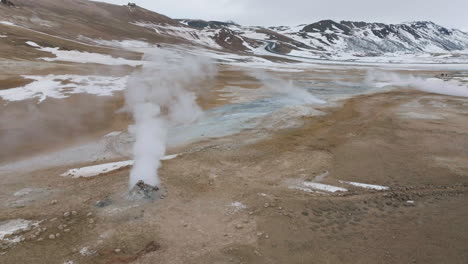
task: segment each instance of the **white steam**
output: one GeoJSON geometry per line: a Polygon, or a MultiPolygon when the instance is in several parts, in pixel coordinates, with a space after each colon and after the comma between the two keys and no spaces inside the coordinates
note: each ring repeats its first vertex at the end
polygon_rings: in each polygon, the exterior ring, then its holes
{"type": "Polygon", "coordinates": [[[216,65],[206,58],[197,58],[158,49],[150,54],[145,54],[144,59],[147,63],[140,69],[131,75],[127,84],[126,97],[127,108],[132,112],[135,124],[128,129],[136,137],[133,151],[135,162],[130,174],[129,185],[131,189],[140,181],[152,186],[160,186],[160,181],[157,170],[160,166],[160,160],[165,156],[167,133],[169,125],[187,124],[196,121],[203,113],[196,101],[198,91],[206,85],[205,81],[211,79],[216,73],[216,65]]]}
{"type": "Polygon", "coordinates": [[[251,70],[248,74],[260,81],[265,88],[269,89],[275,93],[282,94],[298,102],[305,104],[322,104],[326,103],[325,101],[320,99],[316,97],[306,90],[300,87],[296,86],[292,80],[287,80],[280,78],[261,70],[251,70]]]}
{"type": "Polygon", "coordinates": [[[422,91],[432,93],[447,95],[464,97],[468,97],[468,83],[463,83],[457,80],[445,80],[437,78],[426,78],[411,76],[413,75],[406,76],[399,74],[382,72],[370,71],[367,73],[366,82],[369,83],[378,84],[379,86],[383,86],[382,84],[388,85],[392,85],[404,87],[410,87],[422,91]]]}

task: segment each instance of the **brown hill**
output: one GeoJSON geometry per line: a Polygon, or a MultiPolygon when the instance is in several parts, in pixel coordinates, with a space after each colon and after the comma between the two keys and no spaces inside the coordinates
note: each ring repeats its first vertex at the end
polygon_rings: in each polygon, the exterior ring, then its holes
{"type": "Polygon", "coordinates": [[[142,22],[152,24],[182,26],[179,22],[168,17],[145,9],[137,6],[121,6],[104,3],[81,0],[18,0],[14,2],[15,7],[11,7],[4,5],[0,5],[0,14],[1,20],[11,22],[24,27],[53,35],[71,39],[79,39],[83,36],[94,39],[118,40],[127,39],[141,39],[153,43],[157,43],[161,42],[168,43],[180,42],[180,39],[165,35],[159,34],[153,30],[131,24],[137,22],[142,22]]]}

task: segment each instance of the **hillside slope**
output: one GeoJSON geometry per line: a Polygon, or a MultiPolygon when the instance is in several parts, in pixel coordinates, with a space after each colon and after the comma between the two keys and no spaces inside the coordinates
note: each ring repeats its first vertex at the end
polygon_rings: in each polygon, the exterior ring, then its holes
{"type": "Polygon", "coordinates": [[[121,6],[84,0],[23,0],[15,2],[16,7],[9,7],[4,5],[0,5],[0,20],[7,21],[23,27],[58,36],[71,39],[84,39],[88,38],[93,39],[118,40],[130,39],[135,40],[144,40],[153,43],[163,42],[168,43],[177,43],[179,39],[137,26],[131,23],[139,21],[143,21],[147,23],[176,26],[183,26],[178,22],[168,17],[139,7],[121,6]]]}
{"type": "MultiPolygon", "coordinates": [[[[131,5],[121,6],[84,0],[18,0],[15,7],[0,5],[0,22],[12,23],[30,29],[60,37],[98,45],[122,47],[121,42],[126,40],[128,45],[145,46],[162,43],[191,45],[237,53],[248,53],[262,56],[271,54],[320,59],[355,59],[380,56],[428,56],[434,58],[454,57],[458,61],[463,61],[468,53],[468,33],[455,29],[451,29],[426,21],[392,24],[326,20],[292,27],[288,26],[263,27],[243,26],[231,21],[226,22],[185,19],[174,19],[140,7],[131,5]]],[[[0,34],[4,25],[0,24],[0,34]]]]}

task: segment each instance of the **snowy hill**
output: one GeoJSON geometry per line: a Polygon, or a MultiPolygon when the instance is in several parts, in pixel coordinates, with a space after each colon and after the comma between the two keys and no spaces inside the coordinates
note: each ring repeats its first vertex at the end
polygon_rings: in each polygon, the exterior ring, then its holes
{"type": "Polygon", "coordinates": [[[257,41],[273,43],[272,50],[279,53],[297,55],[319,55],[323,57],[330,57],[350,55],[361,56],[373,56],[391,53],[443,53],[468,50],[468,33],[455,29],[449,29],[431,22],[422,21],[398,24],[390,24],[342,21],[338,23],[331,20],[324,20],[308,25],[300,25],[295,27],[283,26],[265,28],[257,27],[244,27],[233,25],[227,26],[241,37],[253,39],[257,41]]]}
{"type": "MultiPolygon", "coordinates": [[[[256,27],[252,26],[242,26],[231,21],[225,22],[188,19],[173,19],[135,5],[126,5],[120,6],[83,0],[23,0],[16,2],[16,7],[0,6],[0,16],[3,23],[11,24],[71,40],[75,40],[95,45],[115,46],[119,47],[131,44],[136,47],[165,43],[172,45],[191,45],[221,51],[262,56],[266,55],[332,60],[367,60],[395,62],[403,57],[422,58],[431,62],[466,62],[468,54],[468,33],[455,29],[451,29],[426,21],[392,24],[345,21],[338,22],[327,20],[295,26],[256,27]]],[[[0,31],[3,26],[0,22],[0,31]]]]}
{"type": "Polygon", "coordinates": [[[226,49],[232,51],[262,54],[266,51],[273,53],[298,57],[304,57],[328,59],[350,59],[366,57],[393,56],[440,56],[448,53],[455,57],[464,56],[468,53],[468,33],[457,29],[449,29],[431,22],[423,21],[395,24],[372,23],[347,21],[336,22],[331,20],[325,20],[314,23],[295,26],[257,27],[245,27],[232,22],[207,21],[199,20],[185,20],[178,21],[195,30],[192,37],[196,40],[209,37],[217,44],[210,47],[226,49]]]}
{"type": "Polygon", "coordinates": [[[394,52],[443,52],[459,50],[463,50],[468,48],[468,34],[459,30],[453,29],[448,29],[430,22],[415,22],[399,24],[390,24],[342,21],[338,23],[331,20],[326,20],[307,25],[298,31],[288,29],[279,31],[292,36],[311,46],[323,49],[329,51],[358,52],[364,54],[394,52]]]}

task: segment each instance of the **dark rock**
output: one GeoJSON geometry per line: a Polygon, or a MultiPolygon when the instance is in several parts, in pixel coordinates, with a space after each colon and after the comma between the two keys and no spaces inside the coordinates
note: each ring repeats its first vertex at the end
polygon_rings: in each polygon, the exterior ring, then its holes
{"type": "Polygon", "coordinates": [[[140,181],[130,190],[129,195],[131,199],[139,199],[154,200],[160,196],[161,195],[157,192],[160,190],[159,187],[149,185],[142,181],[140,181]]]}
{"type": "Polygon", "coordinates": [[[96,202],[95,206],[99,208],[103,208],[108,206],[112,204],[112,200],[109,198],[107,197],[104,199],[96,202]]]}

